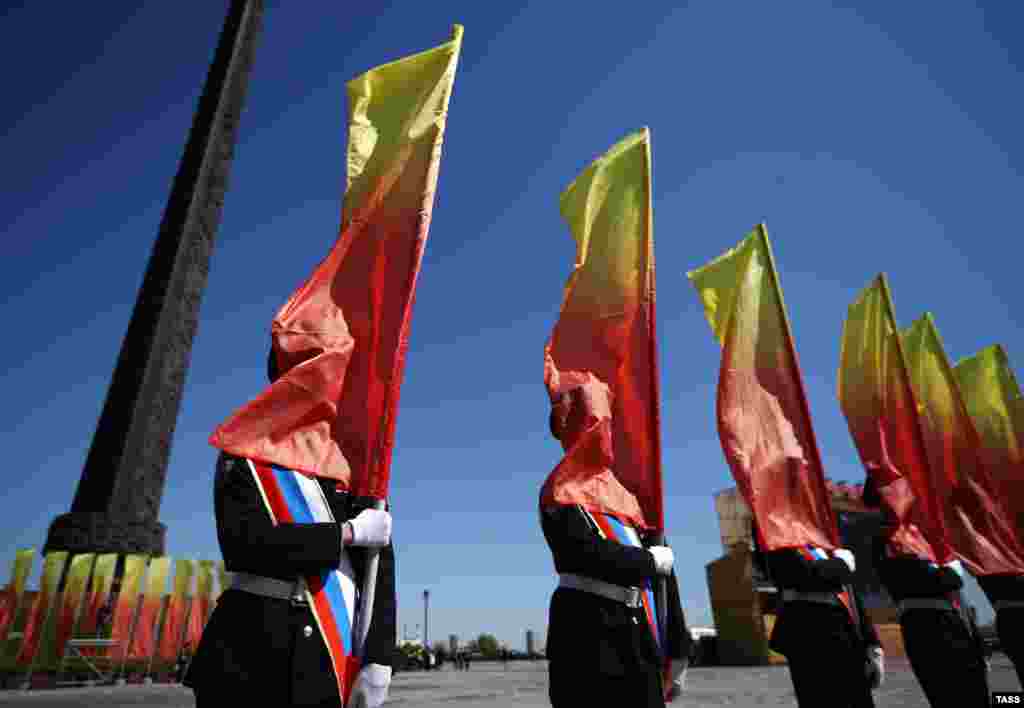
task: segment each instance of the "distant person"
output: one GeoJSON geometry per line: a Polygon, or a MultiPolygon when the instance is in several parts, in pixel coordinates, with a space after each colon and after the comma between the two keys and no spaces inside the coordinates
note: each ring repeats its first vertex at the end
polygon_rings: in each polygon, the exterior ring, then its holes
{"type": "Polygon", "coordinates": [[[471,660],[471,656],[468,652],[464,658],[464,670],[467,670],[466,671],[470,670],[471,660]]]}
{"type": "MultiPolygon", "coordinates": [[[[640,708],[665,708],[667,692],[674,698],[680,694],[691,639],[683,615],[673,568],[673,553],[666,545],[652,546],[647,537],[636,533],[633,526],[609,514],[589,511],[579,504],[558,504],[544,501],[556,495],[550,488],[561,466],[548,479],[541,494],[541,526],[560,579],[550,603],[547,651],[549,671],[549,695],[553,708],[613,705],[640,708]],[[663,649],[672,660],[671,679],[667,687],[664,675],[664,660],[644,599],[648,585],[660,577],[667,579],[668,625],[663,649]],[[622,541],[609,535],[610,524],[620,531],[622,541]]],[[[569,452],[584,432],[608,410],[608,388],[596,382],[584,391],[583,386],[565,391],[552,401],[551,433],[569,452]]],[[[611,470],[610,449],[603,449],[596,466],[586,478],[596,482],[595,489],[609,489],[638,508],[635,498],[619,484],[611,470]]]]}
{"type": "Polygon", "coordinates": [[[996,613],[995,623],[1000,646],[1003,652],[1009,657],[1015,668],[1019,681],[1024,689],[1024,576],[1014,575],[988,575],[975,578],[991,603],[996,613]]]}
{"type": "Polygon", "coordinates": [[[869,476],[864,484],[862,500],[865,506],[882,512],[882,532],[873,540],[873,561],[880,580],[898,607],[906,655],[928,701],[932,708],[974,707],[985,708],[990,703],[985,648],[973,620],[966,616],[960,592],[963,586],[964,570],[959,560],[941,566],[920,557],[895,554],[888,542],[898,523],[892,513],[884,506],[875,481],[869,476]]]}
{"type": "Polygon", "coordinates": [[[763,553],[759,547],[756,523],[753,534],[755,563],[777,586],[781,603],[770,639],[770,648],[786,657],[799,708],[874,708],[873,689],[880,686],[884,677],[884,655],[874,626],[867,618],[860,595],[852,586],[855,561],[851,551],[842,547],[830,553],[818,548],[785,548],[763,553]]]}
{"type": "MultiPolygon", "coordinates": [[[[390,681],[396,636],[395,568],[391,534],[391,513],[371,508],[375,500],[355,497],[337,489],[334,480],[316,478],[335,519],[330,522],[273,524],[247,460],[222,452],[217,460],[214,484],[214,503],[218,538],[227,571],[233,573],[233,583],[219,598],[183,682],[195,692],[197,708],[219,708],[232,705],[311,706],[341,708],[336,677],[327,648],[307,599],[305,578],[340,566],[343,545],[347,547],[359,588],[366,569],[366,548],[379,548],[379,564],[371,622],[349,706],[376,708],[384,702],[390,681]]],[[[268,376],[272,382],[279,377],[273,350],[268,361],[268,376]]]]}

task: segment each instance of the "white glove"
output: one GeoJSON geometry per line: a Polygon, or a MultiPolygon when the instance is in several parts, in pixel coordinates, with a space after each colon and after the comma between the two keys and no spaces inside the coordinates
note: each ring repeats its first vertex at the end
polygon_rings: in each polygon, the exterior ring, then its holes
{"type": "Polygon", "coordinates": [[[855,558],[852,552],[845,548],[839,548],[834,551],[833,554],[836,558],[842,559],[849,568],[851,572],[855,572],[856,566],[855,558]]]}
{"type": "Polygon", "coordinates": [[[365,509],[348,522],[352,530],[352,546],[381,547],[387,546],[391,539],[392,519],[391,514],[387,511],[372,509],[365,509]]]}
{"type": "Polygon", "coordinates": [[[884,681],[885,670],[884,667],[884,652],[880,646],[873,646],[868,648],[867,653],[868,661],[872,667],[869,672],[871,688],[876,689],[880,687],[884,681]]]}
{"type": "Polygon", "coordinates": [[[667,576],[671,574],[674,561],[674,555],[670,548],[666,546],[652,546],[647,549],[653,556],[656,570],[658,574],[667,576]]]}
{"type": "Polygon", "coordinates": [[[359,673],[354,684],[349,700],[347,704],[348,708],[378,708],[386,701],[392,673],[391,667],[375,664],[367,664],[359,673]]]}
{"type": "Polygon", "coordinates": [[[951,569],[963,580],[965,572],[962,563],[958,558],[945,564],[945,566],[951,569]]]}
{"type": "Polygon", "coordinates": [[[673,701],[681,696],[685,686],[685,679],[689,661],[684,658],[682,659],[672,659],[670,663],[670,673],[672,681],[666,700],[673,701]]]}

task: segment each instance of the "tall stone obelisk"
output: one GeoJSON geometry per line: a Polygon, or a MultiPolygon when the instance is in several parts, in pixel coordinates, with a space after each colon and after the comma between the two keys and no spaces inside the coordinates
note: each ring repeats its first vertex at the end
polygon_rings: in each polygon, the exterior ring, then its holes
{"type": "Polygon", "coordinates": [[[170,450],[215,235],[219,225],[237,131],[263,15],[263,0],[232,0],[141,287],[79,484],[69,513],[57,517],[50,526],[45,550],[163,554],[166,528],[158,519],[170,450]]]}

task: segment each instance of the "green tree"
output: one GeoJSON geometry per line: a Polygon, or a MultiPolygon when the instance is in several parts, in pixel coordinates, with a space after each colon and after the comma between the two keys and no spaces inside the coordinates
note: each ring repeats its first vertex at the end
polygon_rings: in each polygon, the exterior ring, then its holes
{"type": "Polygon", "coordinates": [[[496,637],[490,634],[484,633],[477,638],[476,643],[481,654],[486,658],[497,658],[500,654],[500,646],[496,637]]]}

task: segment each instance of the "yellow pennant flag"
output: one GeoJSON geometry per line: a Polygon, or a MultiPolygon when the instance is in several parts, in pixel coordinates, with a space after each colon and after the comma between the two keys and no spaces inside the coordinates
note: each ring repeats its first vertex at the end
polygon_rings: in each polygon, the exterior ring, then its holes
{"type": "Polygon", "coordinates": [[[58,658],[63,655],[64,649],[67,641],[74,636],[78,623],[89,578],[96,558],[96,553],[74,555],[71,561],[65,579],[65,583],[58,612],[57,621],[55,654],[58,658]]]}
{"type": "Polygon", "coordinates": [[[144,593],[134,626],[128,657],[129,661],[144,661],[153,657],[156,650],[156,632],[159,626],[162,601],[170,568],[171,558],[165,557],[153,557],[149,562],[144,593]]]}
{"type": "MultiPolygon", "coordinates": [[[[12,628],[18,620],[27,581],[35,554],[35,548],[19,550],[16,554],[13,564],[11,580],[0,594],[0,648],[2,646],[12,628]]],[[[0,652],[0,658],[6,660],[7,652],[0,652]]]]}
{"type": "Polygon", "coordinates": [[[36,667],[40,661],[47,662],[52,658],[52,649],[54,642],[54,608],[58,585],[69,555],[66,551],[53,551],[45,555],[39,590],[36,594],[25,627],[17,663],[22,666],[36,667]]]}
{"type": "Polygon", "coordinates": [[[956,553],[976,575],[1005,574],[1024,574],[1024,555],[994,480],[981,454],[981,440],[963,401],[933,318],[929,312],[900,333],[919,410],[919,418],[931,469],[944,507],[943,513],[951,544],[956,553]]]}
{"type": "Polygon", "coordinates": [[[188,607],[188,597],[192,585],[194,572],[194,562],[186,559],[180,559],[175,562],[175,571],[172,592],[168,598],[159,637],[159,645],[158,656],[164,663],[172,663],[177,657],[185,632],[188,607]]]}
{"type": "Polygon", "coordinates": [[[1024,541],[1024,398],[1004,350],[999,344],[985,348],[971,357],[964,359],[954,367],[954,374],[964,402],[983,444],[982,453],[990,471],[1002,490],[1002,496],[1015,524],[1019,540],[1024,541]]]}

